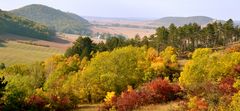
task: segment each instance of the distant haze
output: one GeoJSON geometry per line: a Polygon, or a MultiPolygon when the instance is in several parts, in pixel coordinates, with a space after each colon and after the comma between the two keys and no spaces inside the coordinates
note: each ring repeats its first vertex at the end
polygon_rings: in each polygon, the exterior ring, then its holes
{"type": "Polygon", "coordinates": [[[192,16],[208,16],[217,19],[221,19],[226,20],[230,18],[236,20],[240,20],[240,17],[238,11],[240,10],[239,3],[240,5],[240,0],[74,0],[70,1],[62,0],[1,0],[0,9],[5,10],[10,10],[22,7],[26,5],[35,4],[41,4],[49,6],[63,11],[72,12],[77,14],[81,16],[86,16],[109,17],[113,17],[118,18],[116,17],[125,18],[131,17],[138,18],[143,18],[154,19],[169,16],[179,16],[183,17],[192,16]]]}

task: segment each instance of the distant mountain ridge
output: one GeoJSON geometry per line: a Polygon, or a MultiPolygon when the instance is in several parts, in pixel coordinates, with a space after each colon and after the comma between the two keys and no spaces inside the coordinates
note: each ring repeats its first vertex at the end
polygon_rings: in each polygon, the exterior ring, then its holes
{"type": "Polygon", "coordinates": [[[30,20],[34,21],[47,25],[48,27],[55,28],[56,31],[73,34],[88,34],[92,32],[89,30],[90,24],[88,21],[81,17],[75,14],[67,12],[63,12],[63,11],[52,8],[44,5],[34,4],[33,5],[29,5],[21,8],[10,11],[12,13],[16,14],[16,15],[24,17],[30,20]]]}
{"type": "Polygon", "coordinates": [[[177,26],[182,26],[186,24],[192,23],[196,23],[200,25],[205,25],[213,21],[214,19],[209,17],[203,16],[192,16],[190,17],[166,17],[155,20],[151,23],[149,24],[153,25],[164,26],[168,26],[173,23],[174,24],[177,26]]]}

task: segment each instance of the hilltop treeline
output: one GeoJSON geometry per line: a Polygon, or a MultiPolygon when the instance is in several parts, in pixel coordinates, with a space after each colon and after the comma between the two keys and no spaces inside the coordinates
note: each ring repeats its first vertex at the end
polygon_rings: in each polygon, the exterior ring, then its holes
{"type": "Polygon", "coordinates": [[[3,33],[10,33],[19,35],[42,39],[49,39],[49,37],[55,35],[55,31],[50,29],[49,28],[45,26],[29,20],[25,19],[21,17],[16,16],[7,12],[1,11],[0,12],[0,32],[3,33]]]}
{"type": "Polygon", "coordinates": [[[96,44],[91,41],[90,38],[83,38],[81,37],[77,40],[76,41],[73,46],[66,51],[65,55],[67,56],[71,56],[75,54],[79,54],[81,58],[86,57],[90,58],[92,52],[112,51],[116,48],[128,46],[130,45],[139,47],[144,46],[150,47],[154,48],[159,52],[166,48],[167,46],[171,46],[175,48],[180,52],[191,51],[195,50],[197,48],[215,48],[221,46],[225,46],[229,44],[240,40],[240,29],[238,26],[234,26],[233,22],[230,18],[226,23],[223,24],[219,22],[215,22],[207,25],[206,27],[202,27],[195,23],[191,23],[180,27],[176,27],[173,23],[168,28],[164,27],[160,27],[156,29],[156,33],[152,35],[149,37],[145,36],[141,39],[139,35],[134,36],[136,37],[132,39],[126,39],[123,37],[113,37],[107,38],[106,42],[105,43],[103,42],[96,44]]]}
{"type": "Polygon", "coordinates": [[[203,27],[195,23],[191,23],[183,26],[178,27],[173,24],[172,24],[168,27],[160,27],[156,29],[156,33],[148,37],[146,36],[145,36],[141,39],[137,34],[134,39],[114,38],[114,37],[106,39],[106,43],[102,43],[98,44],[98,49],[101,51],[108,51],[112,50],[117,47],[121,47],[130,45],[135,46],[143,46],[145,45],[149,47],[152,47],[160,51],[167,47],[168,46],[172,46],[178,49],[178,51],[184,52],[185,51],[192,51],[197,48],[213,48],[226,45],[237,41],[240,39],[240,29],[238,26],[234,26],[234,22],[230,19],[224,23],[218,22],[211,23],[203,27]]]}
{"type": "Polygon", "coordinates": [[[150,41],[154,41],[153,42],[152,46],[156,48],[165,49],[163,48],[169,45],[173,46],[181,50],[182,51],[192,51],[197,48],[203,48],[207,47],[211,48],[220,46],[224,46],[228,44],[239,40],[240,36],[240,29],[237,25],[235,28],[233,21],[230,19],[223,24],[219,22],[217,22],[211,23],[204,27],[202,27],[195,23],[182,26],[183,27],[177,27],[173,24],[171,24],[168,28],[162,27],[161,27],[157,29],[155,34],[150,37],[150,41]]]}

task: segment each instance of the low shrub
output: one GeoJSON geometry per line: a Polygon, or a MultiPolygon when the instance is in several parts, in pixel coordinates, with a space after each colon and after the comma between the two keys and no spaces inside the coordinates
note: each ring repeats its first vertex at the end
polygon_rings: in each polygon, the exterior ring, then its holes
{"type": "Polygon", "coordinates": [[[160,78],[157,79],[145,84],[137,90],[136,88],[135,90],[130,87],[129,87],[127,91],[121,92],[123,93],[119,96],[118,97],[114,95],[111,99],[109,99],[109,92],[106,98],[107,100],[111,100],[109,101],[105,101],[102,107],[103,110],[109,110],[114,108],[119,111],[130,111],[144,105],[162,103],[169,102],[169,101],[177,99],[179,97],[178,94],[179,93],[181,92],[181,88],[176,84],[171,83],[167,80],[164,80],[160,78]]]}
{"type": "Polygon", "coordinates": [[[119,110],[117,111],[125,111],[132,110],[140,106],[141,104],[141,97],[139,93],[134,90],[130,90],[130,91],[123,92],[120,97],[117,98],[117,100],[116,105],[115,103],[117,109],[119,110]]]}
{"type": "Polygon", "coordinates": [[[237,89],[233,87],[233,84],[237,81],[235,81],[234,77],[224,77],[226,78],[222,78],[218,86],[219,87],[219,91],[220,91],[222,95],[229,95],[232,96],[235,92],[236,94],[238,90],[237,89]]]}
{"type": "Polygon", "coordinates": [[[178,93],[179,93],[181,89],[180,90],[180,86],[176,84],[172,84],[167,80],[159,79],[157,79],[150,82],[151,83],[146,83],[142,88],[141,90],[146,94],[150,94],[149,95],[150,98],[148,102],[151,103],[155,104],[156,103],[162,103],[170,101],[176,99],[178,97],[177,94],[178,93]]]}
{"type": "Polygon", "coordinates": [[[50,93],[51,92],[45,92],[40,89],[37,89],[36,93],[28,97],[25,102],[25,109],[30,110],[43,111],[50,110],[63,111],[75,108],[76,105],[72,103],[72,102],[69,96],[68,95],[58,94],[58,95],[50,93]]]}
{"type": "Polygon", "coordinates": [[[28,98],[26,104],[27,102],[27,106],[29,110],[47,110],[47,107],[45,107],[49,104],[48,100],[45,100],[47,99],[37,95],[33,95],[28,98]]]}

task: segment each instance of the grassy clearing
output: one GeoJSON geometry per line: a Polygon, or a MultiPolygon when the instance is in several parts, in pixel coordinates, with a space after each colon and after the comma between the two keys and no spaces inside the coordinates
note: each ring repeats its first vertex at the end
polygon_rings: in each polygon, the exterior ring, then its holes
{"type": "Polygon", "coordinates": [[[63,51],[55,48],[47,47],[38,46],[26,44],[20,43],[18,43],[14,41],[9,41],[7,42],[1,43],[0,48],[0,63],[5,63],[7,66],[10,65],[18,63],[24,63],[28,64],[29,63],[33,63],[37,61],[42,61],[47,58],[55,54],[63,54],[63,51]]]}
{"type": "Polygon", "coordinates": [[[73,111],[98,111],[100,106],[100,104],[86,104],[82,105],[79,105],[77,109],[73,111]]]}
{"type": "MultiPolygon", "coordinates": [[[[149,105],[140,107],[140,108],[133,111],[168,111],[173,109],[176,108],[179,102],[175,101],[177,102],[171,102],[164,104],[149,105]]],[[[87,104],[85,105],[80,105],[78,109],[74,110],[75,111],[98,111],[100,104],[87,104]]]]}
{"type": "Polygon", "coordinates": [[[139,109],[133,110],[136,111],[168,111],[175,108],[177,106],[178,102],[169,102],[171,103],[161,104],[151,105],[140,107],[139,109]]]}

